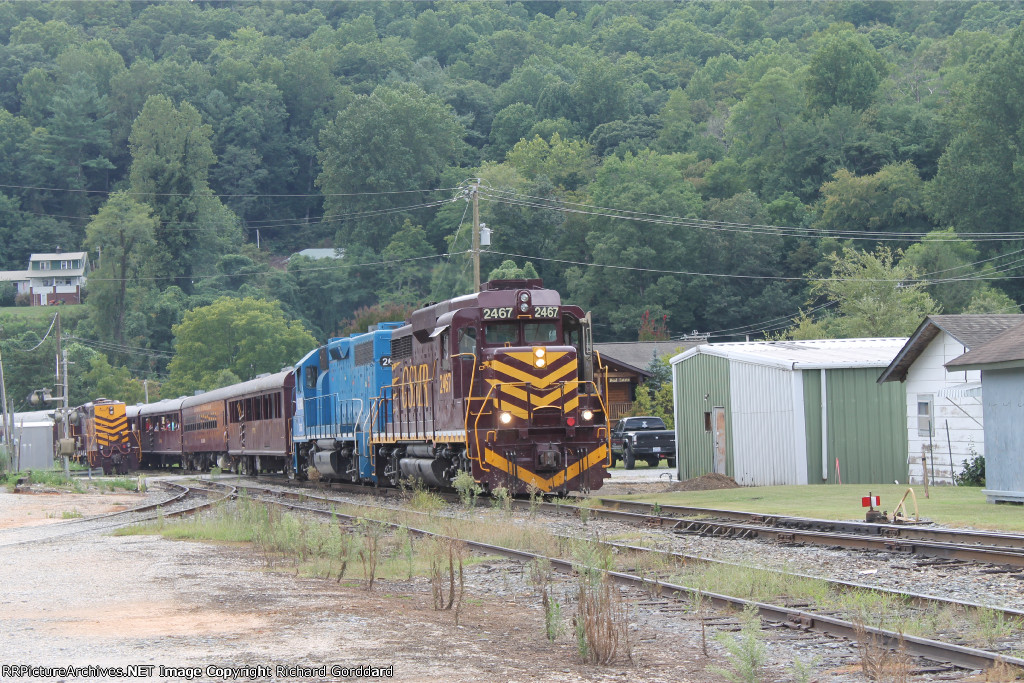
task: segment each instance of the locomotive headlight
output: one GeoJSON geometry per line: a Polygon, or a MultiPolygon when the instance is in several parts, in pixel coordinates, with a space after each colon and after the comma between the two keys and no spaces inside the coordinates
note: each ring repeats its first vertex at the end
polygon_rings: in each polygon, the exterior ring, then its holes
{"type": "Polygon", "coordinates": [[[546,350],[542,347],[538,347],[534,349],[534,365],[538,368],[543,368],[546,364],[546,350]]]}
{"type": "Polygon", "coordinates": [[[525,292],[521,292],[519,296],[519,298],[521,302],[526,303],[529,301],[529,296],[530,295],[525,292]]]}
{"type": "Polygon", "coordinates": [[[512,415],[506,411],[499,414],[499,418],[500,422],[506,425],[510,423],[512,419],[512,415]]]}
{"type": "Polygon", "coordinates": [[[519,307],[521,312],[526,313],[529,309],[529,305],[526,303],[521,303],[519,307]]]}
{"type": "Polygon", "coordinates": [[[581,416],[584,421],[588,421],[592,420],[594,415],[592,411],[588,409],[582,410],[581,416]]]}

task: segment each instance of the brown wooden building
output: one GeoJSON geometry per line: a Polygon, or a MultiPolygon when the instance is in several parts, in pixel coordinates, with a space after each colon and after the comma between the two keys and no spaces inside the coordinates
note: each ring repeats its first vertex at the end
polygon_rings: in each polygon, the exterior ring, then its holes
{"type": "Polygon", "coordinates": [[[631,414],[637,387],[650,377],[649,366],[656,357],[672,356],[705,342],[701,340],[671,340],[652,342],[629,342],[595,343],[594,348],[600,354],[601,360],[607,371],[608,388],[609,418],[615,420],[631,414]]]}

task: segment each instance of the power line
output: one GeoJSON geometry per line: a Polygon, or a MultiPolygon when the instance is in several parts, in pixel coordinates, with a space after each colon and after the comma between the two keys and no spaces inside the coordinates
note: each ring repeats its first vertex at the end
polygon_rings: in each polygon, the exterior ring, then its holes
{"type": "MultiPolygon", "coordinates": [[[[471,252],[467,250],[463,252],[455,252],[377,261],[373,262],[349,262],[339,258],[340,262],[330,266],[305,268],[295,271],[299,273],[305,273],[337,270],[343,268],[356,268],[368,266],[388,265],[433,259],[448,258],[453,255],[457,255],[471,252]]],[[[206,280],[220,278],[264,276],[276,272],[293,272],[291,271],[278,271],[271,269],[245,273],[223,273],[203,275],[194,275],[187,278],[193,281],[206,280]]],[[[101,278],[89,276],[89,281],[97,282],[148,281],[179,280],[182,276],[156,276],[129,278],[101,278]]]]}
{"type": "MultiPolygon", "coordinates": [[[[333,197],[376,196],[388,195],[439,192],[448,192],[458,188],[433,188],[429,189],[419,189],[344,193],[272,194],[210,194],[205,196],[224,198],[310,198],[333,197]]],[[[80,194],[88,194],[111,195],[117,193],[126,194],[130,196],[153,196],[170,197],[191,196],[195,193],[166,193],[98,190],[0,184],[0,188],[80,194]]]]}
{"type": "MultiPolygon", "coordinates": [[[[481,186],[481,197],[504,204],[617,219],[718,231],[786,237],[804,237],[811,238],[832,237],[838,239],[866,239],[876,241],[899,241],[916,242],[927,237],[934,242],[961,241],[965,238],[958,236],[944,240],[929,233],[898,233],[870,231],[834,230],[726,222],[649,213],[593,205],[574,201],[533,196],[481,186]]],[[[971,241],[979,242],[996,241],[1013,241],[1024,239],[1024,233],[968,233],[971,241]]]]}

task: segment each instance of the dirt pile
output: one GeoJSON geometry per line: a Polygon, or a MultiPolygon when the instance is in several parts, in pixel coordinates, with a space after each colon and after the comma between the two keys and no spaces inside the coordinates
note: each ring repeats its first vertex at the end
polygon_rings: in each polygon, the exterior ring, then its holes
{"type": "Polygon", "coordinates": [[[733,478],[717,473],[710,473],[693,479],[673,483],[665,490],[669,492],[688,491],[697,491],[740,488],[733,478]]]}

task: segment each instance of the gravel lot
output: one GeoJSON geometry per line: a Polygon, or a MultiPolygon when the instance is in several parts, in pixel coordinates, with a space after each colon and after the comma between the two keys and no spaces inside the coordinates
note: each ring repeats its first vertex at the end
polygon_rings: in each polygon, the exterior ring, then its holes
{"type": "MultiPolygon", "coordinates": [[[[144,664],[169,667],[202,667],[201,681],[252,680],[244,675],[205,675],[206,666],[270,667],[270,674],[257,680],[307,681],[324,679],[313,672],[277,672],[276,666],[328,667],[328,681],[331,665],[392,667],[396,680],[537,681],[725,681],[707,666],[727,666],[727,654],[712,635],[737,628],[733,615],[719,615],[708,620],[708,657],[703,654],[700,622],[680,603],[629,593],[632,659],[607,666],[579,665],[573,640],[566,634],[553,644],[543,636],[543,610],[518,564],[497,560],[472,566],[467,575],[467,601],[457,627],[452,612],[434,612],[428,580],[379,582],[371,593],[356,585],[269,571],[246,547],[170,541],[151,536],[116,537],[93,532],[4,547],[0,574],[0,632],[5,634],[0,665],[69,666],[120,666],[144,664]]],[[[712,556],[837,574],[843,571],[863,583],[906,577],[919,592],[933,584],[937,593],[1022,604],[1020,581],[1000,575],[974,575],[961,569],[923,584],[930,572],[905,564],[895,569],[881,558],[856,558],[839,551],[777,548],[763,543],[692,538],[664,539],[664,545],[712,556]]],[[[860,652],[847,643],[784,629],[768,631],[769,681],[795,680],[793,661],[816,662],[809,680],[843,682],[862,681],[860,652]]],[[[53,514],[54,496],[0,494],[0,546],[21,520],[67,525],[53,514]]],[[[547,519],[556,533],[597,534],[604,538],[637,531],[614,522],[547,519]]],[[[60,495],[62,503],[88,515],[110,505],[115,496],[60,495]]],[[[971,680],[970,671],[916,675],[913,680],[971,680]]],[[[570,616],[571,581],[557,585],[570,616]]],[[[191,680],[156,670],[150,680],[191,680]]],[[[127,680],[116,677],[89,676],[65,680],[127,680]]],[[[0,674],[0,680],[60,680],[39,676],[18,679],[0,674]]]]}

